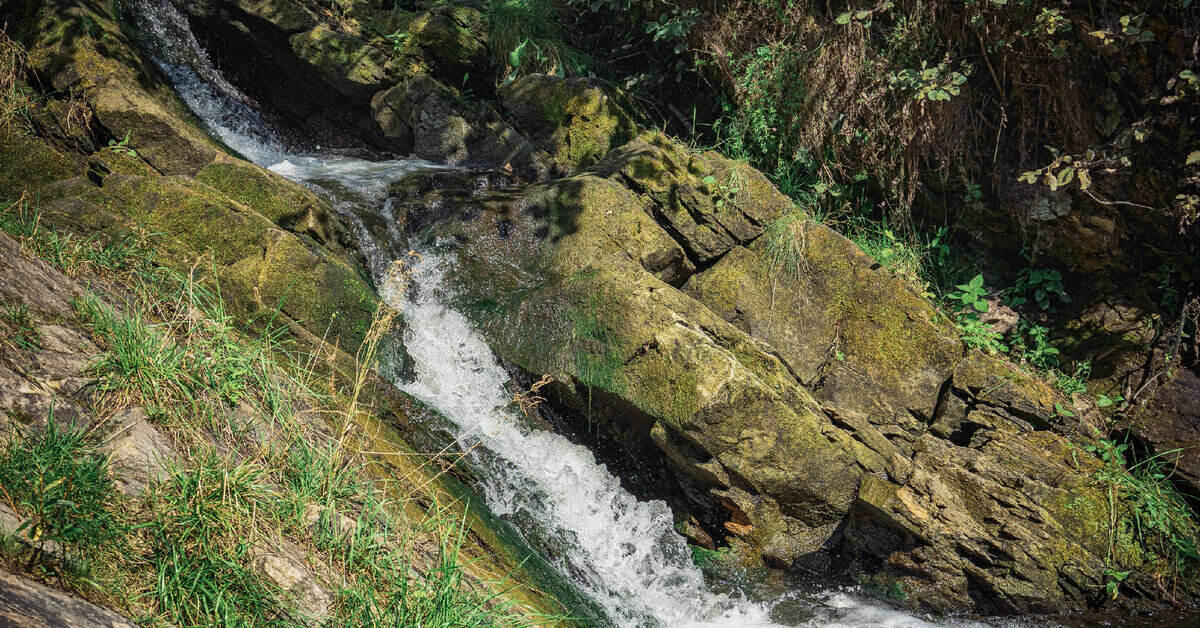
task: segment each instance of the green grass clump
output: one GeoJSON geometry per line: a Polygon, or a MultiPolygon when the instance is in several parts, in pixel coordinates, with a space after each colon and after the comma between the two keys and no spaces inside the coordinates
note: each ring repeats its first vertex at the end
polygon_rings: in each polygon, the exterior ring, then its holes
{"type": "Polygon", "coordinates": [[[154,265],[154,252],[144,245],[143,239],[130,234],[104,242],[97,236],[81,239],[70,233],[64,234],[49,228],[43,222],[42,214],[23,196],[13,201],[0,204],[0,230],[14,237],[35,256],[49,263],[58,270],[69,276],[75,276],[90,272],[108,275],[120,274],[126,279],[144,279],[154,265]]]}
{"type": "Polygon", "coordinates": [[[107,459],[87,442],[84,433],[57,424],[52,411],[44,429],[27,440],[15,435],[11,437],[0,456],[0,486],[23,521],[19,531],[30,543],[29,566],[39,563],[52,543],[60,546],[64,560],[82,564],[89,553],[102,549],[120,540],[126,532],[126,527],[115,508],[120,500],[108,471],[107,459]]]}
{"type": "Polygon", "coordinates": [[[1146,554],[1145,558],[1148,563],[1165,562],[1172,577],[1185,582],[1195,577],[1200,569],[1200,526],[1186,498],[1171,481],[1172,467],[1169,459],[1180,454],[1180,450],[1166,451],[1132,464],[1127,461],[1131,445],[1127,442],[1101,440],[1098,445],[1087,448],[1099,457],[1103,464],[1096,479],[1109,487],[1127,507],[1121,510],[1113,509],[1120,515],[1114,516],[1112,538],[1115,547],[1119,529],[1131,530],[1138,545],[1146,554]]]}
{"type": "Polygon", "coordinates": [[[41,350],[41,337],[37,326],[25,305],[17,306],[0,306],[0,349],[5,345],[28,351],[41,350]]]}
{"type": "Polygon", "coordinates": [[[502,69],[500,76],[504,82],[525,74],[544,73],[562,76],[585,75],[591,62],[587,56],[566,43],[558,4],[552,0],[490,0],[487,15],[489,26],[489,46],[498,66],[502,69]]]}
{"type": "Polygon", "coordinates": [[[192,358],[171,340],[167,329],[147,324],[137,310],[125,316],[113,310],[92,295],[77,304],[81,316],[90,326],[94,333],[108,349],[93,366],[93,372],[98,376],[100,391],[115,395],[118,401],[142,399],[160,404],[175,403],[191,399],[196,383],[191,368],[192,358]]]}
{"type": "Polygon", "coordinates": [[[155,573],[153,594],[160,616],[179,626],[291,626],[278,606],[277,595],[262,578],[247,568],[255,511],[267,505],[269,494],[262,470],[251,464],[230,465],[210,456],[200,460],[190,469],[178,468],[153,493],[150,502],[154,516],[148,525],[148,535],[152,549],[150,557],[155,573]]]}

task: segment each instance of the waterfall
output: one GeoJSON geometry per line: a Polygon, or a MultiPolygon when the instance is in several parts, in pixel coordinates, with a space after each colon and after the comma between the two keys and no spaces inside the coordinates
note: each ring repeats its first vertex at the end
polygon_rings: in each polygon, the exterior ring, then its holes
{"type": "MultiPolygon", "coordinates": [[[[507,376],[481,335],[464,316],[450,307],[444,275],[453,271],[451,260],[430,252],[414,265],[413,289],[401,290],[382,284],[379,291],[403,312],[407,327],[404,344],[415,363],[416,380],[396,383],[405,391],[440,411],[456,428],[456,438],[464,448],[477,452],[476,461],[483,469],[483,494],[493,512],[516,522],[533,546],[604,610],[613,623],[623,628],[662,627],[868,626],[905,628],[969,624],[955,621],[930,622],[837,590],[808,596],[795,593],[769,603],[754,602],[739,594],[711,592],[700,570],[692,564],[686,541],[674,531],[671,513],[663,501],[639,501],[621,487],[619,480],[586,449],[557,434],[525,427],[508,409],[512,397],[507,376]]],[[[390,260],[388,243],[378,243],[357,212],[370,209],[385,221],[393,219],[385,194],[390,183],[415,170],[438,167],[412,158],[374,162],[328,154],[295,154],[275,138],[245,97],[222,77],[190,32],[185,18],[166,0],[133,0],[130,5],[153,57],[180,96],[216,137],[240,154],[284,176],[328,193],[355,230],[377,283],[384,282],[390,260]]]]}

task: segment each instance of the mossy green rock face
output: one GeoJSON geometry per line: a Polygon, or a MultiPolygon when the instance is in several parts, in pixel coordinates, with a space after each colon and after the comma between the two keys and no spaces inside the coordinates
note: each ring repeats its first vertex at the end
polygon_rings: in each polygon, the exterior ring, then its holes
{"type": "Polygon", "coordinates": [[[346,253],[341,245],[346,236],[344,226],[327,203],[308,190],[272,172],[250,163],[222,155],[195,175],[198,180],[222,192],[231,199],[244,205],[286,230],[306,235],[334,252],[346,253]]]}
{"type": "Polygon", "coordinates": [[[59,149],[42,139],[19,134],[13,129],[0,129],[0,200],[8,200],[18,198],[25,191],[35,191],[48,183],[80,174],[85,169],[82,160],[59,149]]]}
{"type": "Polygon", "coordinates": [[[611,150],[628,142],[638,132],[634,121],[601,84],[590,79],[567,79],[545,75],[528,75],[501,88],[499,95],[504,108],[516,125],[567,172],[573,172],[596,163],[611,150]]]}
{"type": "Polygon", "coordinates": [[[460,307],[477,321],[499,354],[530,374],[552,374],[570,407],[606,411],[598,421],[632,451],[658,451],[694,501],[677,515],[722,512],[714,532],[743,558],[780,566],[803,565],[808,553],[833,547],[858,558],[875,581],[904,590],[913,604],[943,611],[973,607],[981,611],[1056,610],[1096,595],[1111,564],[1138,569],[1141,557],[1130,543],[1108,564],[1107,496],[1094,479],[1095,463],[1066,437],[1088,431],[1082,420],[1059,417],[1055,405],[1066,402],[1053,389],[1001,360],[965,351],[949,324],[905,284],[880,269],[851,242],[822,225],[790,219],[792,208],[759,174],[710,154],[694,154],[652,133],[636,138],[577,175],[522,188],[451,192],[432,184],[424,196],[403,185],[411,231],[451,247],[458,271],[451,277],[460,307]]]}
{"type": "MultiPolygon", "coordinates": [[[[431,234],[464,243],[455,251],[459,270],[453,275],[467,311],[473,313],[502,355],[531,373],[551,373],[586,396],[589,388],[618,397],[630,405],[630,414],[612,420],[635,422],[648,415],[653,425],[645,436],[671,460],[678,472],[724,505],[729,519],[754,523],[737,529],[739,541],[756,557],[764,554],[782,565],[828,541],[853,498],[861,470],[856,461],[857,445],[831,425],[811,396],[797,387],[783,364],[747,336],[662,280],[679,279],[691,270],[680,246],[653,220],[637,196],[621,184],[589,173],[527,188],[518,194],[502,191],[459,208],[452,218],[434,223],[431,234]]],[[[411,224],[426,222],[428,203],[412,204],[411,224]]]]}
{"type": "MultiPolygon", "coordinates": [[[[980,611],[1010,613],[1051,612],[1103,590],[1109,537],[1109,505],[1105,490],[1090,479],[1095,463],[1089,457],[1082,461],[1065,439],[1049,432],[1008,433],[978,447],[962,448],[929,434],[917,440],[913,463],[895,468],[896,478],[865,477],[844,531],[849,550],[882,561],[875,579],[903,589],[914,601],[943,612],[960,607],[974,596],[980,611]]],[[[1132,566],[1127,555],[1113,560],[1132,566]]]]}
{"type": "Polygon", "coordinates": [[[802,383],[822,401],[845,411],[862,413],[889,436],[918,436],[934,413],[943,387],[964,352],[953,326],[938,317],[932,307],[909,287],[880,268],[855,245],[828,227],[790,216],[750,245],[733,249],[710,268],[691,277],[683,290],[749,334],[772,345],[802,383]]]}
{"type": "Polygon", "coordinates": [[[318,69],[324,78],[340,92],[349,98],[360,101],[369,99],[373,94],[397,79],[394,69],[388,67],[391,58],[388,50],[381,44],[373,44],[357,37],[332,30],[324,25],[318,25],[312,29],[292,36],[290,43],[297,56],[318,69]]]}
{"type": "Polygon", "coordinates": [[[43,4],[27,11],[15,25],[14,32],[30,52],[30,66],[61,94],[70,94],[81,101],[94,116],[91,131],[98,137],[108,137],[123,141],[159,172],[166,174],[194,174],[217,155],[217,145],[190,122],[186,108],[159,78],[157,72],[141,57],[136,44],[119,25],[109,6],[79,2],[67,7],[43,4]]]}
{"type": "Polygon", "coordinates": [[[696,264],[710,263],[738,244],[746,243],[762,234],[767,225],[792,210],[792,204],[761,173],[744,163],[727,159],[714,152],[695,153],[659,133],[646,132],[612,152],[592,169],[600,175],[626,182],[630,189],[648,200],[648,208],[660,224],[674,235],[696,264]]]}
{"type": "Polygon", "coordinates": [[[316,68],[324,78],[340,92],[354,101],[365,102],[378,92],[406,79],[426,73],[454,85],[475,84],[487,74],[488,61],[484,21],[477,9],[441,7],[418,13],[381,11],[364,16],[366,25],[345,33],[322,24],[291,36],[290,44],[297,57],[316,68]],[[472,83],[471,73],[478,74],[472,83]]]}
{"type": "Polygon", "coordinates": [[[242,321],[264,324],[277,308],[281,316],[273,324],[290,324],[319,338],[325,335],[353,354],[369,326],[376,300],[370,285],[351,267],[306,237],[282,230],[265,217],[196,179],[185,176],[135,176],[114,173],[105,177],[99,187],[84,178],[69,180],[45,188],[44,209],[49,220],[85,233],[103,232],[116,236],[129,232],[150,233],[159,254],[158,261],[182,272],[215,273],[226,301],[242,321]]]}
{"type": "Polygon", "coordinates": [[[412,44],[423,52],[435,77],[454,85],[477,84],[489,74],[487,70],[490,64],[487,46],[487,20],[479,10],[465,6],[440,6],[416,15],[406,28],[412,44]]]}
{"type": "Polygon", "coordinates": [[[246,13],[268,21],[283,31],[291,33],[310,29],[317,25],[317,17],[305,6],[291,0],[234,0],[233,4],[246,13]]]}

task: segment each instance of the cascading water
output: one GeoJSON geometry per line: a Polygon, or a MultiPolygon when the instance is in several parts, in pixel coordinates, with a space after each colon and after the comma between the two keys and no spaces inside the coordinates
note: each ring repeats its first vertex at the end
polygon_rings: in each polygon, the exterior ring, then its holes
{"type": "Polygon", "coordinates": [[[447,259],[428,253],[413,268],[416,285],[411,291],[385,284],[392,254],[387,243],[378,242],[352,207],[371,207],[384,222],[393,219],[385,196],[388,184],[415,170],[437,166],[416,160],[368,161],[333,155],[300,155],[289,152],[240,93],[221,76],[192,35],[185,18],[166,0],[134,0],[131,5],[154,59],[186,103],[221,141],[246,157],[286,177],[326,191],[355,228],[369,266],[384,297],[403,310],[407,328],[404,344],[415,363],[416,380],[398,385],[438,410],[457,426],[457,438],[465,449],[478,451],[487,502],[496,513],[525,524],[523,532],[573,582],[599,605],[614,624],[623,627],[741,627],[786,625],[911,627],[940,625],[870,603],[842,591],[766,604],[708,590],[701,572],[691,562],[686,542],[674,531],[671,513],[665,503],[638,501],[588,450],[557,434],[528,428],[506,409],[511,400],[507,375],[481,336],[464,316],[449,307],[443,276],[452,270],[447,259]],[[799,605],[804,611],[784,613],[779,609],[799,605]]]}

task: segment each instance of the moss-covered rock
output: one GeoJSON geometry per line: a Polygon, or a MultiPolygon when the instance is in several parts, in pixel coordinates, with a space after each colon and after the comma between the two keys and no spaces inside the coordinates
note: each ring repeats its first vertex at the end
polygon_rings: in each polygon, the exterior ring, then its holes
{"type": "Polygon", "coordinates": [[[153,239],[159,262],[183,272],[215,273],[228,306],[244,321],[263,325],[277,310],[287,318],[273,320],[274,324],[293,323],[317,337],[327,336],[352,354],[362,340],[374,312],[376,298],[368,282],[358,272],[307,237],[282,230],[264,216],[189,176],[135,176],[111,173],[98,186],[81,177],[47,188],[49,196],[43,204],[48,220],[84,233],[104,232],[114,236],[134,231],[153,239]]]}
{"type": "Polygon", "coordinates": [[[1096,478],[1096,462],[1067,436],[1089,432],[1087,423],[1057,409],[1070,404],[1050,387],[1008,363],[979,353],[965,353],[951,326],[918,294],[872,262],[856,245],[826,227],[797,218],[769,184],[744,174],[735,194],[713,183],[714,173],[739,172],[739,166],[650,135],[637,138],[578,175],[520,188],[448,191],[430,182],[424,195],[403,184],[409,230],[452,248],[459,269],[451,278],[462,309],[474,317],[500,356],[529,373],[554,375],[556,404],[590,417],[637,459],[661,457],[679,490],[671,499],[681,519],[700,522],[703,534],[731,547],[742,558],[791,567],[821,548],[845,551],[877,584],[903,591],[912,604],[944,611],[971,607],[985,611],[1058,610],[1097,594],[1113,564],[1136,570],[1141,563],[1136,544],[1126,539],[1117,558],[1107,552],[1111,535],[1107,496],[1096,478]]]}
{"type": "Polygon", "coordinates": [[[454,276],[464,309],[474,315],[502,355],[530,373],[551,373],[586,399],[590,391],[622,399],[631,411],[611,418],[615,429],[630,432],[641,416],[650,417],[638,448],[651,443],[670,460],[676,471],[724,511],[725,534],[738,540],[748,553],[784,565],[829,541],[852,499],[862,470],[855,458],[858,448],[847,434],[834,429],[813,398],[798,387],[784,365],[753,340],[662,280],[684,277],[690,268],[679,244],[653,220],[636,194],[614,181],[587,174],[514,191],[508,189],[459,204],[418,202],[410,205],[409,224],[414,227],[433,222],[429,236],[463,243],[457,250],[458,270],[454,276]],[[427,215],[449,205],[450,215],[427,215]]]}
{"type": "Polygon", "coordinates": [[[612,152],[592,169],[598,174],[624,182],[631,189],[649,200],[648,207],[658,221],[675,236],[696,264],[710,263],[736,245],[746,243],[762,234],[767,225],[791,210],[792,202],[780,193],[761,173],[744,163],[727,159],[715,152],[696,153],[656,132],[646,132],[612,152]]]}
{"type": "Polygon", "coordinates": [[[308,190],[272,172],[245,161],[222,156],[201,170],[196,176],[198,180],[222,192],[231,199],[244,205],[288,231],[306,235],[335,252],[342,251],[341,243],[345,237],[345,229],[337,215],[327,203],[308,190]]]}
{"type": "Polygon", "coordinates": [[[487,44],[487,21],[483,14],[474,7],[458,5],[442,5],[418,14],[404,26],[408,34],[406,43],[421,50],[433,76],[449,84],[460,86],[467,85],[485,88],[487,78],[491,76],[487,44]]]}
{"type": "Polygon", "coordinates": [[[464,99],[455,91],[427,75],[421,75],[376,95],[372,102],[374,117],[384,135],[409,149],[418,157],[452,165],[471,164],[514,172],[528,179],[543,179],[548,172],[548,157],[508,124],[489,105],[464,99]]]}
{"type": "Polygon", "coordinates": [[[690,278],[684,290],[748,333],[772,345],[796,376],[822,401],[841,410],[865,414],[891,437],[910,438],[918,436],[934,413],[942,390],[964,351],[951,324],[939,318],[930,305],[901,280],[891,277],[851,242],[825,226],[790,216],[784,229],[777,226],[747,247],[735,247],[712,267],[690,278]]]}
{"type": "Polygon", "coordinates": [[[400,76],[395,66],[391,64],[390,51],[383,45],[340,32],[319,24],[310,30],[293,35],[290,39],[291,46],[298,57],[316,68],[331,85],[348,98],[362,102],[370,99],[372,95],[396,81],[400,76]]]}
{"type": "Polygon", "coordinates": [[[10,128],[0,130],[0,200],[7,200],[19,197],[24,191],[35,192],[43,186],[52,182],[81,174],[84,169],[83,160],[78,156],[59,149],[44,139],[19,133],[10,128]]]}
{"type": "Polygon", "coordinates": [[[875,578],[900,585],[914,602],[943,611],[970,605],[981,611],[1007,613],[1053,612],[1095,595],[1106,583],[1106,569],[1118,566],[1132,570],[1142,565],[1138,551],[1128,540],[1117,540],[1109,526],[1115,519],[1106,489],[1093,478],[1099,465],[1060,436],[1043,430],[994,438],[979,448],[962,448],[929,434],[916,443],[917,454],[911,462],[892,468],[887,479],[870,476],[863,481],[845,530],[846,546],[857,553],[883,562],[875,578]]]}
{"type": "Polygon", "coordinates": [[[596,81],[588,79],[567,79],[545,75],[527,75],[501,88],[499,95],[503,106],[518,128],[528,135],[538,147],[546,151],[566,172],[573,172],[596,163],[611,150],[628,142],[638,131],[632,118],[618,103],[618,99],[596,81]]]}
{"type": "Polygon", "coordinates": [[[217,155],[216,143],[192,123],[187,110],[139,51],[137,44],[121,25],[113,4],[78,2],[65,7],[42,4],[29,8],[13,28],[29,52],[29,66],[57,92],[79,99],[95,117],[91,132],[98,137],[122,141],[155,169],[164,174],[194,174],[217,155]]]}
{"type": "Polygon", "coordinates": [[[116,137],[157,170],[165,174],[194,174],[214,159],[218,153],[215,143],[189,123],[168,111],[146,92],[123,85],[98,87],[92,102],[97,120],[116,137]]]}
{"type": "MultiPolygon", "coordinates": [[[[301,3],[290,0],[234,0],[233,4],[246,13],[264,19],[283,31],[293,33],[310,29],[317,25],[318,19],[310,9],[301,3]]],[[[195,4],[204,4],[202,1],[195,4]]]]}

